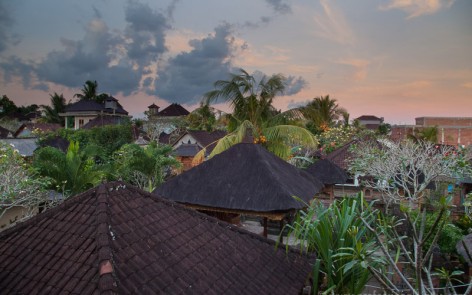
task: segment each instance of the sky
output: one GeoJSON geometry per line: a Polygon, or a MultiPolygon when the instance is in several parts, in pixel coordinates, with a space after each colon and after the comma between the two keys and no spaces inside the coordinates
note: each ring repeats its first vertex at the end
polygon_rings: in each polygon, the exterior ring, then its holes
{"type": "MultiPolygon", "coordinates": [[[[351,119],[364,115],[375,115],[392,124],[414,124],[414,118],[425,116],[472,116],[472,0],[256,0],[198,0],[147,1],[143,0],[88,0],[74,1],[52,0],[0,0],[0,95],[6,95],[18,105],[50,104],[50,94],[57,93],[72,101],[87,80],[98,81],[98,92],[114,95],[132,116],[141,118],[148,105],[154,103],[162,108],[172,103],[179,103],[190,110],[195,109],[206,92],[213,90],[215,81],[229,79],[229,73],[236,73],[241,69],[260,75],[283,74],[287,79],[286,92],[274,100],[276,109],[284,110],[304,105],[315,97],[328,95],[349,112],[351,119]]],[[[228,105],[220,103],[215,106],[228,112],[228,105]]]]}

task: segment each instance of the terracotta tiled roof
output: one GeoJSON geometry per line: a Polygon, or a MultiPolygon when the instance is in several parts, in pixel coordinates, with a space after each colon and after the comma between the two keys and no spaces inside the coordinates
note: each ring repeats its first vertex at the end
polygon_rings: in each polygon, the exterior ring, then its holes
{"type": "Polygon", "coordinates": [[[6,294],[30,294],[35,292],[45,294],[183,294],[300,294],[312,269],[306,257],[292,250],[286,252],[284,247],[276,248],[273,242],[218,220],[119,182],[105,184],[69,199],[59,206],[0,233],[0,290],[6,294]]]}
{"type": "Polygon", "coordinates": [[[168,116],[172,117],[181,116],[185,116],[189,114],[189,111],[187,110],[179,104],[175,103],[173,103],[159,112],[158,115],[161,116],[168,116]]]}
{"type": "Polygon", "coordinates": [[[357,140],[352,140],[329,154],[328,154],[325,158],[329,160],[345,171],[347,171],[349,167],[349,162],[352,157],[352,153],[349,149],[359,141],[357,140]]]}

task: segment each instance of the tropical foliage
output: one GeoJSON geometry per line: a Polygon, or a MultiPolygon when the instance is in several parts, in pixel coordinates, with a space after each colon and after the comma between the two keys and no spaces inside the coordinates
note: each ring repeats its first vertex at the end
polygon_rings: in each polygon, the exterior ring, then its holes
{"type": "Polygon", "coordinates": [[[188,129],[198,130],[213,131],[216,125],[216,117],[212,110],[208,104],[201,103],[199,108],[198,108],[189,114],[186,119],[188,123],[188,129]]]}
{"type": "Polygon", "coordinates": [[[346,110],[340,107],[337,103],[335,99],[331,99],[328,95],[315,98],[304,107],[300,109],[309,122],[307,127],[316,134],[329,130],[330,128],[334,126],[338,119],[343,118],[344,122],[343,126],[344,125],[348,125],[349,115],[346,110]]]}
{"type": "Polygon", "coordinates": [[[43,118],[44,121],[48,123],[58,123],[62,125],[64,124],[64,118],[59,116],[59,113],[63,113],[64,112],[67,105],[64,97],[63,94],[59,94],[55,93],[51,95],[50,94],[51,106],[46,105],[42,105],[45,114],[43,118]]]}
{"type": "Polygon", "coordinates": [[[342,146],[348,142],[353,139],[353,137],[357,134],[357,130],[354,128],[349,126],[345,127],[334,127],[321,133],[316,136],[318,140],[321,151],[328,154],[333,151],[342,146]]]}
{"type": "Polygon", "coordinates": [[[18,152],[8,145],[0,143],[0,219],[8,209],[15,207],[22,207],[23,211],[23,218],[31,217],[38,209],[39,205],[47,203],[47,194],[45,190],[46,181],[38,178],[28,167],[18,152]]]}
{"type": "MultiPolygon", "coordinates": [[[[272,152],[282,158],[286,159],[290,156],[292,147],[299,145],[305,145],[309,147],[315,147],[317,143],[315,137],[305,128],[292,124],[297,119],[301,119],[301,114],[297,109],[283,113],[277,112],[272,105],[273,101],[277,94],[282,94],[285,88],[285,78],[280,74],[269,77],[262,75],[259,79],[241,69],[239,74],[231,74],[229,81],[221,80],[215,82],[215,90],[206,93],[207,102],[214,102],[220,99],[230,103],[233,111],[229,125],[230,134],[219,140],[210,157],[221,152],[251,136],[257,142],[261,142],[272,152]],[[264,138],[263,142],[259,139],[264,138]]],[[[196,162],[201,161],[207,150],[203,149],[195,158],[196,162]]]]}
{"type": "Polygon", "coordinates": [[[313,269],[314,285],[314,294],[318,294],[320,290],[324,294],[360,294],[371,277],[370,268],[377,268],[381,261],[374,256],[377,247],[373,236],[364,225],[360,217],[367,222],[373,222],[375,218],[371,206],[364,202],[361,194],[356,198],[345,198],[341,200],[336,200],[327,208],[322,204],[316,202],[308,206],[307,211],[301,211],[297,216],[293,224],[289,226],[289,236],[293,235],[300,243],[300,249],[316,253],[317,259],[313,269]],[[365,262],[369,259],[369,265],[365,262]],[[322,280],[326,283],[321,284],[322,280]]]}
{"type": "MultiPolygon", "coordinates": [[[[451,147],[434,145],[433,143],[421,141],[417,143],[410,141],[400,143],[384,142],[383,144],[375,143],[366,143],[359,146],[355,149],[351,168],[354,173],[361,173],[367,176],[364,185],[371,187],[382,193],[382,198],[387,209],[385,216],[380,214],[374,223],[362,217],[363,224],[375,237],[381,251],[384,262],[384,267],[370,270],[375,277],[389,293],[396,294],[410,293],[415,294],[435,294],[432,278],[435,274],[431,268],[435,249],[450,220],[451,195],[443,196],[438,199],[433,198],[427,192],[427,188],[440,177],[448,179],[470,175],[469,155],[460,150],[458,151],[451,147]],[[402,290],[393,282],[389,268],[397,276],[407,290],[402,290]],[[389,208],[399,208],[399,213],[394,215],[389,208]],[[428,218],[427,209],[431,210],[436,213],[428,218]]],[[[368,257],[365,261],[368,265],[373,261],[368,257]]],[[[472,290],[471,286],[468,291],[472,290]]]]}
{"type": "Polygon", "coordinates": [[[95,81],[87,80],[83,86],[81,93],[77,93],[73,96],[79,99],[77,100],[91,100],[95,101],[99,103],[103,103],[108,97],[108,95],[104,93],[99,94],[98,91],[98,85],[97,81],[95,81]]]}
{"type": "Polygon", "coordinates": [[[99,147],[101,152],[100,155],[105,157],[105,161],[111,158],[114,152],[119,149],[122,145],[133,142],[132,128],[131,124],[124,124],[122,125],[111,125],[89,129],[81,129],[77,130],[69,129],[63,129],[59,130],[58,135],[63,138],[71,142],[73,141],[79,143],[81,147],[86,147],[90,145],[99,147]]]}
{"type": "Polygon", "coordinates": [[[72,141],[69,146],[66,154],[55,148],[49,147],[41,148],[35,152],[33,162],[33,167],[43,176],[47,177],[51,180],[51,184],[50,188],[61,191],[66,195],[71,195],[76,194],[94,186],[104,179],[105,173],[95,162],[95,157],[100,154],[98,146],[89,145],[81,151],[79,148],[79,143],[72,141]]]}
{"type": "Polygon", "coordinates": [[[172,169],[180,167],[180,163],[176,159],[171,156],[172,147],[165,145],[159,145],[155,142],[152,142],[148,147],[142,148],[135,144],[127,144],[122,146],[115,154],[114,159],[115,159],[114,164],[115,170],[114,174],[115,178],[120,178],[147,191],[151,192],[158,186],[163,183],[166,174],[170,174],[172,169]]]}

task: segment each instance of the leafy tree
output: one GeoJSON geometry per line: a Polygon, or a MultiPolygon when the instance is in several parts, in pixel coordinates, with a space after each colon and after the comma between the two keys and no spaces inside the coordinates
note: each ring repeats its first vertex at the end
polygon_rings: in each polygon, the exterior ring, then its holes
{"type": "Polygon", "coordinates": [[[172,151],[172,147],[167,145],[159,145],[155,142],[152,142],[149,146],[143,148],[135,144],[127,144],[123,146],[115,153],[114,174],[116,178],[121,178],[126,181],[150,192],[163,183],[166,173],[171,171],[169,169],[180,167],[180,163],[176,159],[171,156],[172,151]]]}
{"type": "MultiPolygon", "coordinates": [[[[205,93],[206,104],[217,101],[221,99],[226,102],[229,102],[233,111],[232,115],[237,122],[249,121],[255,125],[260,126],[265,121],[269,119],[276,111],[272,105],[273,99],[278,95],[283,93],[285,89],[285,78],[280,74],[272,75],[271,77],[263,76],[258,81],[255,76],[250,74],[241,68],[239,74],[230,74],[230,80],[219,80],[214,83],[215,90],[205,93]]],[[[228,131],[233,131],[237,125],[228,131]]]]}
{"type": "Polygon", "coordinates": [[[374,262],[369,265],[365,263],[366,258],[373,256],[377,248],[373,234],[367,230],[359,216],[368,222],[373,222],[376,216],[372,213],[371,206],[364,202],[361,194],[356,198],[345,198],[340,201],[336,200],[326,209],[323,204],[315,202],[308,206],[307,211],[301,211],[297,216],[293,224],[288,226],[290,230],[288,236],[294,236],[300,243],[300,247],[308,251],[314,251],[318,257],[313,269],[314,287],[313,294],[317,294],[321,291],[325,294],[361,294],[367,282],[372,276],[369,271],[369,267],[376,268],[381,261],[374,262]],[[324,278],[325,283],[320,290],[318,285],[322,278],[321,273],[324,278]]]}
{"type": "Polygon", "coordinates": [[[331,99],[328,95],[314,98],[311,102],[301,109],[305,117],[309,120],[311,124],[311,128],[317,133],[323,132],[334,126],[335,122],[342,116],[345,124],[346,119],[348,120],[349,117],[347,111],[339,107],[335,99],[331,99]]]}
{"type": "Polygon", "coordinates": [[[377,131],[377,133],[380,135],[388,135],[391,130],[391,125],[387,123],[382,123],[378,126],[377,131]]]}
{"type": "Polygon", "coordinates": [[[427,127],[423,128],[415,134],[412,134],[408,135],[408,138],[416,142],[423,141],[427,141],[433,143],[437,143],[438,141],[438,136],[437,138],[438,132],[438,127],[436,126],[430,126],[432,127],[427,127]]]}
{"type": "Polygon", "coordinates": [[[95,81],[87,80],[83,86],[82,91],[81,93],[74,94],[74,97],[78,98],[80,100],[91,100],[95,101],[99,103],[104,103],[104,102],[108,97],[108,95],[103,93],[102,94],[98,94],[98,85],[97,81],[95,81]]]}
{"type": "Polygon", "coordinates": [[[216,119],[215,115],[208,104],[201,103],[199,108],[198,108],[189,114],[186,119],[188,123],[188,126],[190,129],[199,130],[213,131],[215,129],[216,119]]]}
{"type": "Polygon", "coordinates": [[[31,217],[37,212],[39,206],[47,203],[47,194],[45,190],[45,181],[40,179],[31,171],[27,167],[24,161],[17,151],[8,145],[0,142],[0,218],[10,209],[14,207],[23,207],[23,215],[21,220],[31,217]]]}
{"type": "Polygon", "coordinates": [[[46,105],[42,105],[42,109],[43,108],[45,113],[44,120],[45,122],[50,123],[58,123],[62,125],[64,124],[64,118],[59,116],[59,113],[61,113],[65,112],[65,109],[67,105],[64,97],[63,94],[58,95],[55,91],[53,95],[50,94],[51,106],[46,105]]]}
{"type": "MultiPolygon", "coordinates": [[[[400,143],[389,142],[382,146],[377,143],[364,143],[353,150],[354,155],[351,165],[351,170],[356,173],[360,173],[367,176],[363,184],[382,193],[382,198],[387,208],[395,207],[400,209],[394,216],[388,209],[385,214],[380,214],[373,224],[367,219],[360,217],[365,226],[375,237],[384,259],[384,267],[375,269],[369,268],[374,276],[390,294],[399,294],[405,292],[399,289],[386,269],[390,268],[407,289],[407,293],[416,294],[435,294],[432,278],[433,274],[431,268],[434,250],[449,219],[450,213],[451,196],[444,196],[437,200],[433,199],[427,192],[428,185],[440,177],[454,178],[466,174],[470,174],[470,168],[468,162],[471,156],[447,146],[437,146],[432,143],[421,141],[417,143],[408,141],[400,143]],[[427,215],[427,209],[431,209],[437,213],[433,218],[428,220],[427,215]],[[401,263],[405,269],[398,268],[401,263]]],[[[368,265],[372,260],[368,256],[365,261],[368,265]]],[[[472,291],[471,286],[467,292],[472,291]]]]}
{"type": "Polygon", "coordinates": [[[39,106],[36,104],[30,104],[32,105],[21,106],[17,108],[17,112],[21,114],[26,115],[30,113],[37,112],[39,111],[39,106]]]}
{"type": "Polygon", "coordinates": [[[90,146],[88,145],[97,146],[101,150],[100,157],[103,157],[102,161],[107,161],[112,157],[113,153],[117,150],[124,144],[133,142],[132,127],[130,123],[129,124],[117,125],[111,125],[89,129],[81,129],[77,130],[69,129],[62,129],[58,131],[58,135],[63,138],[68,140],[70,142],[74,141],[79,143],[82,148],[90,146]]]}
{"type": "Polygon", "coordinates": [[[62,190],[66,195],[79,193],[98,184],[104,178],[105,174],[100,167],[95,164],[95,157],[100,152],[97,146],[90,145],[82,150],[79,149],[79,143],[71,141],[66,154],[55,148],[49,147],[41,148],[34,153],[33,166],[41,175],[51,179],[51,189],[62,190]]]}
{"type": "MultiPolygon", "coordinates": [[[[231,132],[226,136],[219,140],[212,152],[210,157],[223,151],[234,145],[243,141],[248,135],[252,135],[256,143],[262,143],[272,152],[282,158],[287,159],[291,153],[292,147],[298,145],[305,145],[313,147],[317,144],[314,136],[305,128],[290,124],[293,120],[302,117],[298,110],[294,110],[283,113],[277,112],[272,105],[273,100],[276,95],[283,93],[285,86],[285,78],[281,75],[274,75],[270,77],[263,76],[258,80],[253,76],[241,69],[239,74],[231,74],[231,78],[229,81],[221,80],[215,82],[215,90],[208,92],[206,95],[207,102],[214,102],[220,99],[229,102],[233,110],[232,118],[228,128],[231,132]]],[[[194,159],[195,163],[201,161],[205,155],[206,149],[204,149],[198,153],[194,159]]]]}
{"type": "Polygon", "coordinates": [[[3,110],[0,114],[1,117],[12,114],[16,112],[18,108],[17,108],[16,104],[5,95],[4,94],[0,100],[0,105],[3,109],[3,110]]]}

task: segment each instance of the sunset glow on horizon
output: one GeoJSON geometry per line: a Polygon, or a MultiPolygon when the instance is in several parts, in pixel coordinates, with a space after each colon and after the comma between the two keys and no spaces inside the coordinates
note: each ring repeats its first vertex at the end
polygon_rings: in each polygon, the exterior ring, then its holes
{"type": "Polygon", "coordinates": [[[275,99],[274,107],[283,110],[302,105],[315,97],[328,94],[350,113],[351,120],[365,114],[383,117],[389,124],[414,124],[415,117],[433,116],[456,117],[472,117],[472,0],[379,0],[351,1],[308,0],[294,1],[274,0],[256,1],[182,0],[156,1],[134,0],[95,1],[87,0],[76,2],[49,0],[0,0],[0,95],[6,95],[18,105],[49,104],[49,93],[62,93],[67,100],[74,100],[73,95],[79,92],[86,80],[97,80],[100,91],[114,95],[131,115],[139,118],[151,103],[164,107],[176,101],[191,110],[197,107],[204,93],[213,89],[213,81],[228,79],[228,74],[242,68],[251,73],[258,71],[268,75],[280,73],[289,79],[286,94],[275,99]]]}

